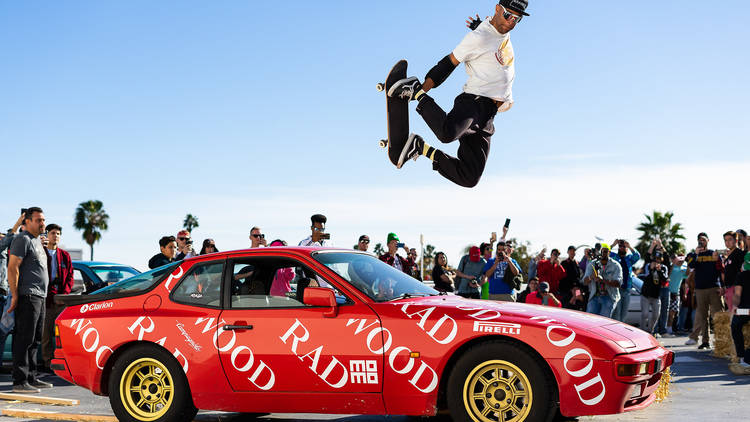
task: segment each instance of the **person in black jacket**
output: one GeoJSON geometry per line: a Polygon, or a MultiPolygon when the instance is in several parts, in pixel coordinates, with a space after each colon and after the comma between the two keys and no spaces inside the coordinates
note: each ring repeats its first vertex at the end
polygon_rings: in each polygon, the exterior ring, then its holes
{"type": "MultiPolygon", "coordinates": [[[[662,253],[657,251],[652,256],[652,260],[646,268],[645,274],[642,276],[643,282],[641,293],[641,329],[649,333],[653,333],[660,314],[660,292],[662,287],[668,284],[668,275],[667,266],[662,264],[662,253]]],[[[655,337],[661,337],[660,333],[656,333],[655,337]]]]}
{"type": "Polygon", "coordinates": [[[156,254],[149,260],[148,265],[150,269],[161,267],[175,261],[175,257],[177,249],[176,240],[174,236],[164,236],[159,241],[160,253],[156,254]]]}

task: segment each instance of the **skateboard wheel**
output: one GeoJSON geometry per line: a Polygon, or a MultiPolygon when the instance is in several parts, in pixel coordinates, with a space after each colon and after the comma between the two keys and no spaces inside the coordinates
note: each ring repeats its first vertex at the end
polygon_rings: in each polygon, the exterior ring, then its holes
{"type": "Polygon", "coordinates": [[[378,83],[376,86],[377,91],[381,92],[384,91],[385,87],[384,83],[378,83]]]}
{"type": "Polygon", "coordinates": [[[378,144],[381,148],[386,148],[387,146],[387,140],[380,140],[378,144]]]}

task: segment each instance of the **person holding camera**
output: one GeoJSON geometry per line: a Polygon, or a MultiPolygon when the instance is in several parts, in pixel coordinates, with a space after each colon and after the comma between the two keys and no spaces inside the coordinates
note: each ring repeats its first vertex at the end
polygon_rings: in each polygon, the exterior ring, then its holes
{"type": "Polygon", "coordinates": [[[583,281],[589,288],[589,301],[587,307],[587,312],[611,318],[613,310],[620,298],[620,293],[619,289],[622,283],[623,272],[620,264],[610,258],[610,246],[606,244],[601,244],[599,248],[594,249],[589,253],[596,257],[598,253],[600,258],[591,260],[585,272],[583,281]]]}
{"type": "Polygon", "coordinates": [[[267,242],[265,238],[265,234],[263,234],[261,228],[255,226],[251,228],[249,238],[251,242],[250,248],[254,248],[265,247],[267,246],[267,242]]]}
{"type": "Polygon", "coordinates": [[[178,232],[176,237],[177,245],[177,254],[174,260],[181,260],[192,257],[197,255],[193,247],[193,241],[191,237],[191,233],[187,230],[182,230],[178,232]]]}
{"type": "MultiPolygon", "coordinates": [[[[389,265],[411,276],[412,269],[415,265],[413,261],[409,258],[404,258],[396,253],[399,248],[404,250],[408,256],[409,249],[405,244],[401,242],[395,233],[392,232],[387,235],[387,252],[380,256],[379,259],[389,265]]],[[[437,263],[437,255],[435,261],[437,263]]]]}
{"type": "Polygon", "coordinates": [[[633,265],[641,259],[639,252],[633,248],[629,242],[623,239],[615,239],[612,245],[617,245],[618,249],[617,253],[611,252],[609,257],[621,264],[623,281],[620,290],[620,299],[614,309],[612,318],[624,323],[627,316],[630,300],[630,292],[632,285],[631,277],[633,265]]]}
{"type": "Polygon", "coordinates": [[[330,240],[330,233],[325,232],[326,228],[325,227],[327,220],[326,216],[321,214],[315,214],[311,216],[311,235],[299,242],[298,246],[312,246],[321,247],[330,246],[326,240],[330,240]]]}
{"type": "Polygon", "coordinates": [[[554,294],[550,292],[550,287],[549,283],[545,282],[540,282],[537,290],[528,294],[525,299],[525,303],[530,304],[558,307],[562,307],[562,303],[556,298],[554,294]]]}
{"type": "Polygon", "coordinates": [[[663,287],[669,283],[667,266],[663,264],[661,251],[655,251],[651,256],[651,262],[644,269],[644,273],[642,277],[643,283],[641,293],[641,329],[659,338],[663,335],[658,332],[657,323],[659,319],[661,311],[661,291],[663,287]]]}
{"type": "Polygon", "coordinates": [[[11,298],[11,302],[7,312],[14,312],[15,332],[13,342],[13,391],[17,393],[39,393],[41,388],[52,388],[51,384],[37,379],[37,351],[41,341],[45,310],[44,306],[49,280],[47,257],[39,235],[45,232],[45,219],[42,208],[32,207],[26,210],[23,223],[25,230],[14,237],[9,250],[8,277],[11,298]]]}
{"type": "Polygon", "coordinates": [[[483,271],[488,280],[489,288],[489,299],[499,301],[514,301],[513,293],[515,286],[512,279],[520,274],[520,266],[506,251],[506,242],[501,240],[498,243],[495,257],[491,258],[484,266],[483,271]]]}
{"type": "Polygon", "coordinates": [[[152,269],[167,265],[175,261],[177,246],[176,240],[174,236],[163,236],[159,241],[160,252],[152,257],[148,262],[149,269],[152,269]]]}
{"type": "Polygon", "coordinates": [[[483,272],[482,270],[486,264],[486,260],[482,258],[480,248],[476,246],[471,246],[468,253],[461,258],[456,272],[458,288],[457,289],[457,294],[463,297],[476,299],[480,299],[480,288],[483,272]]]}
{"type": "Polygon", "coordinates": [[[565,308],[583,311],[585,307],[582,291],[581,277],[582,271],[579,266],[579,262],[575,258],[577,248],[572,245],[567,248],[568,258],[562,261],[561,265],[565,271],[565,277],[561,279],[559,284],[560,298],[565,308]]]}
{"type": "Polygon", "coordinates": [[[721,278],[721,274],[723,270],[723,264],[717,252],[708,248],[709,239],[706,233],[702,232],[698,234],[698,246],[686,258],[689,268],[693,270],[695,287],[694,293],[696,302],[694,326],[685,345],[693,345],[698,344],[699,337],[703,337],[698,349],[710,349],[709,338],[709,314],[711,318],[715,313],[723,310],[722,300],[724,289],[721,278]]]}

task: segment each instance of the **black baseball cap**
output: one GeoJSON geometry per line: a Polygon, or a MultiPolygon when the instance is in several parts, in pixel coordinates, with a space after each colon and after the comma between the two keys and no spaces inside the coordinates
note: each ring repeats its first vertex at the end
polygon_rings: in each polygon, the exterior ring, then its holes
{"type": "Polygon", "coordinates": [[[738,233],[744,236],[747,236],[747,232],[743,229],[738,229],[737,228],[736,233],[738,233]]]}
{"type": "Polygon", "coordinates": [[[525,16],[529,16],[530,15],[524,11],[528,5],[528,0],[502,0],[498,3],[505,7],[511,9],[520,13],[525,16]]]}
{"type": "Polygon", "coordinates": [[[366,235],[361,235],[359,238],[359,242],[363,241],[364,240],[370,241],[368,240],[370,240],[368,236],[366,235]]]}

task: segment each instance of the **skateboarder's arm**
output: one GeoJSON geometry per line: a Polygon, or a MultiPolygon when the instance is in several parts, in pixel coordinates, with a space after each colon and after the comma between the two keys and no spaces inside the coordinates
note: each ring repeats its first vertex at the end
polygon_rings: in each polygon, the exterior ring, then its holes
{"type": "Polygon", "coordinates": [[[451,53],[439,61],[426,75],[424,84],[422,86],[422,90],[426,92],[435,87],[437,87],[445,81],[450,75],[459,63],[453,53],[451,53]]]}

